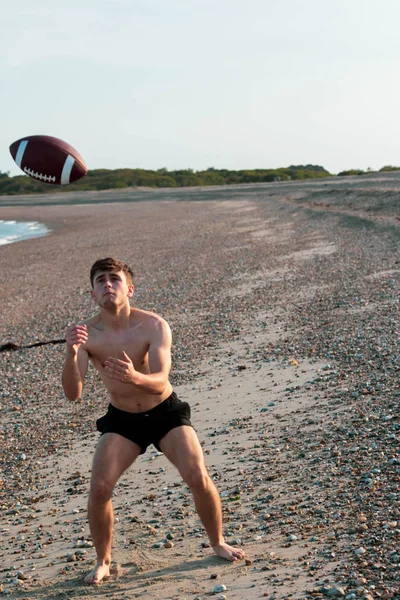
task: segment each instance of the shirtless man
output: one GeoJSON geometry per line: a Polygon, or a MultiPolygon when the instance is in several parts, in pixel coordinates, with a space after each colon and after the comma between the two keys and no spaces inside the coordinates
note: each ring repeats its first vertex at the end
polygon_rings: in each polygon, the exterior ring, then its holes
{"type": "Polygon", "coordinates": [[[190,421],[190,406],[179,400],[173,391],[169,379],[171,364],[171,333],[168,324],[159,315],[130,306],[130,300],[134,291],[132,270],[124,263],[111,257],[95,261],[90,273],[92,287],[91,294],[99,309],[99,313],[82,324],[70,326],[66,335],[66,357],[62,375],[62,383],[65,395],[71,401],[77,401],[81,396],[89,359],[99,373],[108,392],[110,402],[107,413],[97,421],[97,429],[102,433],[94,455],[88,506],[89,525],[97,556],[96,566],[85,578],[86,583],[97,584],[110,575],[111,551],[114,518],[111,499],[114,487],[120,477],[152,442],[177,469],[192,493],[196,509],[208,535],[212,548],[217,555],[231,562],[244,558],[244,552],[225,543],[222,531],[222,514],[220,497],[207,471],[201,446],[190,421]]]}

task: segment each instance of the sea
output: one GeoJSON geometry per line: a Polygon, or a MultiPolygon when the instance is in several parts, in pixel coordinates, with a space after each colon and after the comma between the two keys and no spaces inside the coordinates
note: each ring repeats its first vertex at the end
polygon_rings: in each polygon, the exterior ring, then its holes
{"type": "Polygon", "coordinates": [[[51,231],[45,225],[35,221],[26,221],[28,222],[9,220],[0,220],[0,245],[8,244],[32,238],[45,236],[51,231]]]}

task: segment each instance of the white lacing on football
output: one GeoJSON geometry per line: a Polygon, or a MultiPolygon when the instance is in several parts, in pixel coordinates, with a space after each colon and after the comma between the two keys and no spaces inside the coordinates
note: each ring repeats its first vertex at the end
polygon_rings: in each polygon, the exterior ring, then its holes
{"type": "Polygon", "coordinates": [[[34,171],[26,167],[24,167],[24,171],[27,175],[45,182],[55,182],[57,177],[53,176],[47,175],[40,173],[34,171]]]}

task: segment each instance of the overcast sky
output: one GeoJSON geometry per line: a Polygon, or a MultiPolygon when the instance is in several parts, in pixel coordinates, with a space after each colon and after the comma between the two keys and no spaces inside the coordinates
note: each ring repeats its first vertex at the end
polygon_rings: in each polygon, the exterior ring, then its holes
{"type": "Polygon", "coordinates": [[[198,170],[209,167],[234,169],[269,168],[310,163],[322,165],[334,174],[348,168],[378,169],[387,164],[400,165],[400,2],[396,0],[73,0],[64,3],[51,0],[13,0],[2,5],[0,47],[0,99],[3,119],[0,129],[0,170],[20,174],[7,149],[12,142],[27,135],[46,134],[64,139],[78,150],[90,168],[191,168],[198,170]]]}

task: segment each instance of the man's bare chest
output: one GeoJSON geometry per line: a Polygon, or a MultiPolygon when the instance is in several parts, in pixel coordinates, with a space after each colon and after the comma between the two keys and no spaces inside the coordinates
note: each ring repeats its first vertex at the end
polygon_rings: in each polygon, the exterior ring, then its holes
{"type": "Polygon", "coordinates": [[[92,361],[102,365],[107,358],[112,357],[122,359],[122,350],[128,355],[136,368],[140,368],[140,366],[147,363],[147,357],[149,346],[148,340],[141,336],[108,336],[99,334],[89,338],[87,345],[87,350],[92,361]]]}

